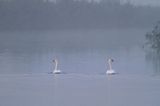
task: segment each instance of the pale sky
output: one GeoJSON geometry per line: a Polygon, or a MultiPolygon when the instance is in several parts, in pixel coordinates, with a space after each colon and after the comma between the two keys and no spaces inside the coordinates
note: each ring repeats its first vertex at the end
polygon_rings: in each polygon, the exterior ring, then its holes
{"type": "MultiPolygon", "coordinates": [[[[125,2],[130,2],[136,5],[149,5],[156,6],[160,6],[160,0],[119,0],[124,3],[125,2]]],[[[100,0],[93,0],[96,1],[102,1],[100,0]]],[[[52,1],[57,1],[55,0],[49,0],[52,1]]],[[[111,0],[111,1],[112,1],[113,0],[111,0]]]]}
{"type": "Polygon", "coordinates": [[[160,0],[120,0],[123,2],[129,1],[134,4],[137,5],[149,5],[160,6],[160,0]]]}

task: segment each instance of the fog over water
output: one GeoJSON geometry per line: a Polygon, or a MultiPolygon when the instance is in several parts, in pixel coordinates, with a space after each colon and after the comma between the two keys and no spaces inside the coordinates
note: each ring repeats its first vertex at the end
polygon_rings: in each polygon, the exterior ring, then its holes
{"type": "Polygon", "coordinates": [[[149,48],[147,44],[151,39],[156,48],[158,39],[153,39],[148,35],[157,34],[158,30],[157,22],[160,21],[160,10],[159,1],[153,0],[102,0],[98,2],[95,0],[0,0],[0,106],[160,106],[159,95],[160,97],[160,53],[156,52],[156,49],[149,48]],[[106,60],[110,58],[114,60],[112,67],[117,73],[114,75],[107,75],[106,72],[109,67],[106,60]],[[53,59],[58,59],[58,68],[63,72],[60,74],[53,74],[54,66],[53,59]]]}
{"type": "MultiPolygon", "coordinates": [[[[0,11],[0,58],[1,74],[38,73],[47,73],[53,70],[52,58],[58,58],[60,64],[59,68],[68,73],[102,74],[104,74],[108,68],[106,64],[107,58],[111,57],[115,59],[113,66],[118,73],[147,74],[154,74],[155,70],[159,73],[157,66],[152,60],[152,56],[147,56],[143,47],[146,39],[145,34],[152,29],[154,25],[160,18],[159,11],[160,13],[160,7],[153,7],[133,5],[132,1],[128,2],[116,0],[103,0],[99,2],[83,0],[56,0],[56,2],[52,2],[49,0],[18,0],[8,1],[0,0],[0,11]]],[[[140,4],[140,1],[134,1],[140,4]]],[[[143,2],[147,4],[147,1],[143,2]]]]}
{"type": "Polygon", "coordinates": [[[48,31],[19,31],[5,32],[1,33],[1,47],[0,60],[1,74],[22,74],[43,73],[47,73],[52,71],[54,67],[53,62],[52,64],[52,59],[57,58],[60,64],[59,68],[65,72],[68,73],[94,74],[104,74],[107,69],[107,58],[112,58],[116,61],[113,63],[113,67],[118,73],[125,74],[154,74],[154,70],[152,66],[148,66],[148,62],[145,57],[145,52],[143,48],[143,45],[145,41],[145,37],[144,35],[147,29],[111,29],[109,30],[70,30],[48,31]]]}

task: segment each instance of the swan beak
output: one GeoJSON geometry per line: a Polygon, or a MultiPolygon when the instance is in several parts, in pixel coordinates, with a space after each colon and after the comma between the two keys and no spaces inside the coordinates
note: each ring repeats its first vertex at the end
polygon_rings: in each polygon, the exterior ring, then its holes
{"type": "Polygon", "coordinates": [[[114,62],[113,58],[112,60],[111,58],[111,62],[114,62]]]}
{"type": "Polygon", "coordinates": [[[52,60],[53,63],[55,63],[55,60],[52,60]]]}

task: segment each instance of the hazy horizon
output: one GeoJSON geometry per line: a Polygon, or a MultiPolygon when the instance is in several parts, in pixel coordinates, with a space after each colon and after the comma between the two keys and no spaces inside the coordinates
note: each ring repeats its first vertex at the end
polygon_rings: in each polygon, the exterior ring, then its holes
{"type": "Polygon", "coordinates": [[[158,0],[120,0],[123,1],[129,1],[134,4],[137,5],[149,5],[156,6],[160,6],[160,1],[158,0]]]}
{"type": "MultiPolygon", "coordinates": [[[[116,0],[121,2],[124,3],[128,2],[131,3],[135,5],[145,5],[156,6],[160,6],[160,0],[116,0]]],[[[96,1],[106,1],[104,0],[93,0],[96,1]]],[[[110,0],[112,1],[114,0],[110,0]]],[[[109,0],[107,0],[107,1],[108,1],[109,0]]]]}

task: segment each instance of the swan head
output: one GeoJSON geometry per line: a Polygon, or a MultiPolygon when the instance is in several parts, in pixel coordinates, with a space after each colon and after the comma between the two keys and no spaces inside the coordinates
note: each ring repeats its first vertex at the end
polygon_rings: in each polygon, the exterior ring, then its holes
{"type": "Polygon", "coordinates": [[[114,59],[110,58],[109,57],[108,62],[114,62],[114,59]]]}
{"type": "Polygon", "coordinates": [[[57,63],[58,62],[57,59],[53,59],[52,61],[53,63],[57,63]]]}

